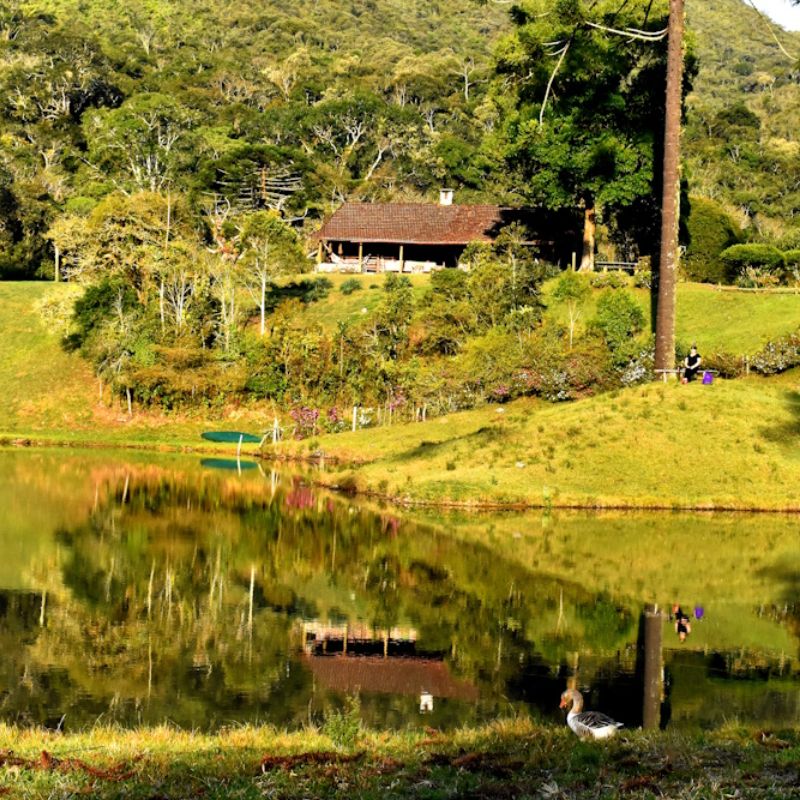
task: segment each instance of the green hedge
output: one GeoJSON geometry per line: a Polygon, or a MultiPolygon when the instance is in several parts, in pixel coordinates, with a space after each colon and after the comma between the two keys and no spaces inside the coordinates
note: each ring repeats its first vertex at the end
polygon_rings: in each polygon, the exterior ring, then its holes
{"type": "Polygon", "coordinates": [[[719,258],[721,253],[728,248],[742,241],[742,231],[733,218],[717,203],[709,199],[696,197],[690,199],[690,212],[686,222],[688,238],[684,270],[690,280],[713,283],[730,283],[733,277],[729,274],[726,266],[719,258]]]}
{"type": "Polygon", "coordinates": [[[750,268],[778,275],[783,273],[785,266],[785,258],[783,253],[772,245],[753,243],[755,244],[740,244],[729,247],[721,253],[720,259],[734,277],[742,275],[746,269],[750,268]]]}

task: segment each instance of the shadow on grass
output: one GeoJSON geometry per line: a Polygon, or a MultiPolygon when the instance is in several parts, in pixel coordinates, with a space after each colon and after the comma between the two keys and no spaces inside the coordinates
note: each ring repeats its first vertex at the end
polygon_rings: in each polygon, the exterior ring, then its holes
{"type": "Polygon", "coordinates": [[[399,453],[390,459],[394,462],[404,462],[421,458],[433,458],[445,452],[450,452],[458,443],[470,443],[476,448],[485,446],[491,441],[499,440],[506,435],[505,431],[492,428],[488,426],[484,426],[473,432],[436,442],[424,440],[415,447],[399,453]]]}
{"type": "Polygon", "coordinates": [[[795,446],[800,438],[800,392],[796,391],[788,391],[785,396],[786,404],[791,416],[789,421],[781,424],[765,427],[761,429],[761,433],[766,441],[781,444],[795,446]]]}

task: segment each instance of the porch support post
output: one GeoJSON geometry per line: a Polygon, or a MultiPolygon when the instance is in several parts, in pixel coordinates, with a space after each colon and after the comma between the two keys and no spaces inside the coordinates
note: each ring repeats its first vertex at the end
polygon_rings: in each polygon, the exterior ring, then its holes
{"type": "Polygon", "coordinates": [[[359,249],[358,260],[359,272],[363,274],[363,242],[359,242],[359,249]]]}
{"type": "Polygon", "coordinates": [[[324,246],[322,240],[319,240],[318,246],[317,259],[317,263],[318,265],[322,264],[323,260],[323,250],[324,246]]]}
{"type": "Polygon", "coordinates": [[[404,245],[401,244],[399,250],[399,254],[400,272],[402,273],[404,270],[404,245]]]}

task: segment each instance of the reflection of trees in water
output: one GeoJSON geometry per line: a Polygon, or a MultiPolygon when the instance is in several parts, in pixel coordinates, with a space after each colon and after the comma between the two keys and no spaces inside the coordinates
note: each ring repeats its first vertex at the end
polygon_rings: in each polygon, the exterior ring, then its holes
{"type": "Polygon", "coordinates": [[[617,647],[632,635],[631,611],[497,557],[487,547],[465,544],[400,521],[394,515],[368,512],[293,483],[272,499],[261,484],[220,481],[116,471],[107,481],[85,523],[58,531],[61,587],[53,588],[46,627],[26,651],[32,664],[59,668],[68,678],[61,704],[65,709],[87,694],[104,700],[91,710],[98,714],[115,705],[121,715],[152,719],[161,716],[202,724],[207,718],[203,705],[244,713],[247,705],[286,723],[303,721],[312,689],[307,671],[298,667],[289,656],[298,647],[296,620],[311,618],[365,620],[378,629],[409,622],[418,630],[422,650],[446,658],[454,672],[477,685],[485,698],[521,696],[512,691],[522,662],[557,663],[564,651],[580,644],[602,650],[617,647]]]}

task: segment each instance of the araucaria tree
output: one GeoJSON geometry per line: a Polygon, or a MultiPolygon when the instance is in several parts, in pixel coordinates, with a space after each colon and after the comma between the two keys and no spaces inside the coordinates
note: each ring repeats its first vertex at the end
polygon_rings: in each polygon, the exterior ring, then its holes
{"type": "MultiPolygon", "coordinates": [[[[667,0],[528,0],[512,7],[514,29],[497,50],[497,101],[501,108],[504,156],[515,176],[514,192],[523,200],[555,209],[581,209],[584,218],[581,270],[594,269],[595,228],[599,217],[614,231],[617,224],[636,228],[625,233],[641,247],[656,230],[659,160],[662,139],[667,0]]],[[[645,243],[654,250],[654,239],[645,243]]]]}

